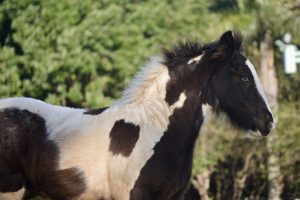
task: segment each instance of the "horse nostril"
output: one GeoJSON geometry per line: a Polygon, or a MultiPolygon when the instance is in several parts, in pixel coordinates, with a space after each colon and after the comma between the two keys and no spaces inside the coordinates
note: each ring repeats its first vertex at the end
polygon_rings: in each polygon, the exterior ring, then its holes
{"type": "Polygon", "coordinates": [[[263,125],[264,124],[260,124],[262,125],[260,128],[258,123],[258,129],[260,133],[264,136],[270,135],[269,134],[272,130],[274,127],[274,123],[273,121],[269,121],[267,122],[263,125]]]}

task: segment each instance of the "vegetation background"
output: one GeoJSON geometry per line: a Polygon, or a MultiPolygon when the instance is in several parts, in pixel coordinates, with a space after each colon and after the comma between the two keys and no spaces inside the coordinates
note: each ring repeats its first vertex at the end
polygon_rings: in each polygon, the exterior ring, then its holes
{"type": "MultiPolygon", "coordinates": [[[[260,48],[267,35],[273,40],[281,38],[287,32],[291,33],[293,43],[300,44],[300,0],[129,0],[0,0],[0,98],[16,96],[24,96],[36,98],[55,104],[76,107],[100,107],[109,105],[112,101],[120,96],[120,92],[129,82],[139,67],[143,65],[152,54],[159,54],[161,46],[169,46],[180,38],[194,38],[204,41],[214,40],[224,31],[230,29],[239,29],[245,37],[245,52],[259,69],[262,57],[260,48]]],[[[278,92],[277,121],[276,133],[266,139],[256,140],[245,138],[242,134],[238,134],[224,123],[209,119],[202,132],[197,144],[194,161],[192,185],[199,192],[202,199],[291,199],[300,198],[300,72],[290,75],[284,73],[282,63],[282,53],[274,46],[275,64],[279,90],[278,92]]]]}

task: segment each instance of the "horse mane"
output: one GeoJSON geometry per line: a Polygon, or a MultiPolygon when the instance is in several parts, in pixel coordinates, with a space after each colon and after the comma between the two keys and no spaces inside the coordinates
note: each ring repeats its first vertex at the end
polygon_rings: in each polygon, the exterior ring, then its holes
{"type": "Polygon", "coordinates": [[[218,42],[205,43],[195,40],[180,40],[174,45],[170,47],[172,48],[164,48],[162,49],[163,57],[164,62],[170,67],[174,67],[178,65],[179,64],[186,63],[191,59],[200,55],[211,49],[213,49],[217,48],[218,44],[218,42]]]}
{"type": "MultiPolygon", "coordinates": [[[[197,40],[180,40],[174,45],[170,47],[172,48],[163,48],[162,50],[164,63],[170,67],[174,67],[178,65],[179,64],[185,63],[194,58],[204,53],[210,52],[213,50],[219,49],[223,52],[217,52],[220,53],[226,53],[227,48],[222,47],[219,40],[207,43],[202,42],[197,40]]],[[[234,44],[234,49],[238,51],[241,51],[243,40],[243,38],[240,32],[236,31],[233,32],[234,44]]]]}
{"type": "Polygon", "coordinates": [[[137,74],[136,74],[131,82],[125,90],[123,90],[121,98],[115,103],[118,104],[123,104],[138,103],[145,99],[145,95],[149,90],[151,87],[155,87],[155,83],[159,76],[164,75],[162,74],[167,74],[168,71],[166,66],[163,63],[163,59],[158,56],[154,56],[156,57],[151,57],[146,65],[143,66],[137,74]]]}

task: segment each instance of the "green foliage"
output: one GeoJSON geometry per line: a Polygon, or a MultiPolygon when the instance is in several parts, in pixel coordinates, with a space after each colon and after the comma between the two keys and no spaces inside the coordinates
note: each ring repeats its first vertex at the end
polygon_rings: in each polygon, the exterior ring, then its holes
{"type": "Polygon", "coordinates": [[[55,0],[41,1],[30,0],[24,1],[5,1],[0,4],[0,8],[2,15],[0,19],[2,40],[0,73],[5,75],[0,78],[0,97],[23,95],[38,98],[52,103],[75,106],[101,106],[109,104],[111,100],[119,96],[121,88],[128,82],[139,66],[146,62],[146,58],[157,51],[160,45],[176,39],[181,35],[189,32],[192,37],[205,30],[205,22],[202,18],[205,13],[203,5],[193,1],[186,3],[182,2],[138,1],[130,3],[123,1],[100,1],[90,0],[86,1],[66,0],[59,3],[55,0]],[[198,13],[192,16],[191,13],[198,13]]]}
{"type": "Polygon", "coordinates": [[[283,169],[285,169],[289,166],[293,166],[292,164],[297,161],[300,161],[300,126],[300,101],[292,103],[284,103],[280,104],[279,110],[278,113],[278,122],[276,130],[276,134],[279,134],[280,142],[279,149],[277,150],[281,152],[281,157],[283,165],[283,169]]]}
{"type": "Polygon", "coordinates": [[[201,139],[197,140],[194,158],[193,167],[193,173],[196,174],[213,166],[220,160],[224,160],[224,154],[229,153],[231,144],[231,140],[236,137],[237,131],[233,130],[230,126],[225,125],[224,121],[218,119],[213,115],[207,118],[205,123],[202,127],[200,137],[201,139]]]}

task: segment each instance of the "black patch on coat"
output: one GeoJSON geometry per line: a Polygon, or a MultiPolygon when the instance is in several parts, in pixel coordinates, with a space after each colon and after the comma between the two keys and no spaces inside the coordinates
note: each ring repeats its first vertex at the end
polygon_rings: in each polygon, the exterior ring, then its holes
{"type": "Polygon", "coordinates": [[[58,170],[59,154],[58,148],[54,142],[47,139],[47,132],[44,119],[38,115],[25,110],[21,110],[16,108],[8,108],[0,111],[0,192],[13,192],[18,190],[24,186],[26,190],[24,199],[28,199],[38,195],[47,197],[53,199],[67,200],[77,197],[84,192],[85,188],[84,180],[80,171],[75,168],[71,168],[62,170],[58,170]]]}
{"type": "Polygon", "coordinates": [[[187,98],[182,108],[176,109],[173,114],[169,119],[170,123],[162,138],[154,147],[154,153],[142,169],[138,178],[135,183],[134,187],[130,193],[130,200],[146,199],[149,200],[162,200],[181,199],[184,197],[191,175],[192,163],[194,144],[198,135],[200,127],[203,121],[201,109],[201,103],[195,94],[190,94],[187,98]]]}
{"type": "Polygon", "coordinates": [[[132,152],[139,137],[140,127],[131,123],[128,123],[123,120],[119,120],[117,121],[116,121],[110,132],[110,136],[111,142],[110,140],[109,150],[115,155],[121,154],[122,155],[126,157],[130,156],[131,152],[132,152]]]}
{"type": "Polygon", "coordinates": [[[84,114],[93,115],[98,115],[105,111],[108,107],[103,107],[105,108],[92,109],[88,109],[88,110],[84,112],[84,114]]]}

